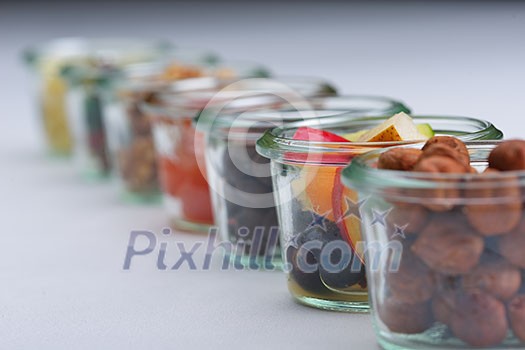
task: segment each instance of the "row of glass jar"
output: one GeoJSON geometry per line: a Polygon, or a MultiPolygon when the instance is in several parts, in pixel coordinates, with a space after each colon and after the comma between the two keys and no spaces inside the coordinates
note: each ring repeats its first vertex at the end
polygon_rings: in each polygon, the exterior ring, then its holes
{"type": "MultiPolygon", "coordinates": [[[[369,311],[368,283],[364,253],[359,244],[362,240],[361,214],[365,207],[356,191],[343,187],[340,172],[355,156],[396,143],[325,143],[317,141],[294,140],[293,136],[299,127],[307,126],[344,134],[371,128],[395,113],[410,111],[403,103],[387,98],[371,96],[337,96],[335,87],[322,79],[298,77],[254,78],[267,75],[267,70],[258,65],[239,65],[224,63],[203,53],[189,57],[170,48],[166,57],[163,45],[158,45],[155,50],[146,50],[140,45],[133,46],[120,57],[114,54],[115,45],[96,43],[96,61],[78,63],[78,40],[57,43],[55,48],[40,49],[29,55],[39,71],[43,120],[50,144],[55,152],[66,154],[72,151],[81,169],[99,177],[108,175],[112,167],[116,167],[128,200],[155,201],[161,188],[172,226],[185,231],[206,231],[213,225],[217,225],[223,237],[235,246],[233,254],[248,269],[286,269],[290,293],[301,303],[324,309],[360,312],[369,311]],[[300,250],[308,242],[321,242],[319,249],[342,242],[349,244],[352,252],[351,267],[335,272],[326,270],[310,250],[300,250]],[[63,52],[65,43],[74,54],[54,57],[53,51],[63,52]],[[157,55],[163,59],[147,63],[128,63],[151,60],[157,55]],[[296,266],[301,260],[306,266],[296,266]]],[[[454,135],[464,140],[493,140],[502,138],[501,132],[488,122],[471,117],[414,117],[420,123],[429,123],[436,133],[454,135]]]]}

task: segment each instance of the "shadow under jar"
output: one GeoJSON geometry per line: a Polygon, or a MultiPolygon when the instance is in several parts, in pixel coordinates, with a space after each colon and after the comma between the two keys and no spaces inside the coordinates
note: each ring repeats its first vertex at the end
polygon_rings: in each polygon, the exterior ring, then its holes
{"type": "Polygon", "coordinates": [[[125,65],[158,59],[170,48],[169,44],[161,42],[153,42],[131,39],[86,39],[78,41],[79,49],[78,54],[82,56],[82,61],[68,63],[63,65],[60,74],[67,83],[66,105],[72,136],[75,142],[74,153],[74,161],[81,174],[89,178],[103,178],[109,175],[112,167],[107,138],[107,132],[104,120],[105,106],[111,101],[111,90],[125,65]]]}
{"type": "MultiPolygon", "coordinates": [[[[281,230],[281,243],[288,273],[288,286],[291,294],[299,303],[323,309],[353,312],[368,312],[368,281],[365,271],[364,246],[361,234],[361,218],[364,202],[357,192],[346,188],[341,182],[341,172],[354,157],[376,149],[396,145],[400,142],[326,142],[293,140],[293,136],[299,126],[308,126],[339,134],[351,133],[374,127],[387,119],[392,113],[385,117],[370,117],[358,118],[354,113],[303,121],[296,125],[267,131],[257,144],[258,152],[271,159],[272,174],[281,230]]],[[[453,135],[466,139],[484,139],[501,138],[501,133],[488,122],[469,118],[437,117],[417,117],[413,119],[417,123],[429,123],[437,134],[453,135]]]]}
{"type": "Polygon", "coordinates": [[[118,102],[113,107],[113,112],[108,112],[111,138],[111,147],[118,169],[119,180],[126,200],[144,202],[160,200],[159,168],[155,154],[155,145],[152,121],[147,114],[140,108],[141,104],[154,105],[159,102],[159,95],[163,93],[171,94],[180,89],[181,92],[215,83],[212,77],[220,77],[225,80],[239,76],[254,77],[268,74],[265,68],[255,63],[241,62],[223,62],[213,55],[205,52],[185,52],[181,54],[171,57],[165,62],[161,62],[131,66],[125,72],[126,78],[120,82],[118,90],[118,102]],[[196,79],[195,84],[177,85],[178,81],[189,80],[196,79]]]}
{"type": "MultiPolygon", "coordinates": [[[[367,258],[375,263],[367,265],[370,287],[370,297],[374,327],[379,343],[386,349],[470,349],[477,348],[504,349],[523,349],[525,345],[525,289],[524,276],[525,222],[524,207],[525,171],[491,171],[480,174],[435,174],[381,170],[376,168],[377,160],[381,153],[375,151],[355,159],[343,173],[343,182],[352,188],[356,188],[361,196],[370,198],[363,209],[363,232],[367,245],[377,247],[367,252],[367,258]],[[372,224],[374,211],[387,211],[391,213],[410,210],[412,215],[395,215],[397,228],[403,227],[403,235],[396,234],[396,226],[372,224]],[[447,210],[435,211],[436,206],[447,205],[447,210]]],[[[480,172],[487,168],[489,153],[499,145],[498,141],[476,142],[466,142],[472,166],[480,172]]]]}
{"type": "MultiPolygon", "coordinates": [[[[213,190],[212,196],[216,221],[223,237],[233,244],[235,251],[234,256],[238,264],[250,269],[282,269],[282,258],[279,240],[279,227],[270,167],[270,160],[258,154],[256,150],[256,143],[266,130],[300,120],[301,114],[286,112],[298,108],[310,108],[314,106],[321,106],[332,109],[333,114],[348,112],[354,108],[366,108],[362,104],[368,102],[368,112],[381,114],[390,112],[394,113],[407,108],[396,102],[381,98],[369,97],[334,96],[287,97],[283,91],[285,98],[282,102],[271,107],[272,111],[265,111],[245,113],[234,113],[222,112],[215,116],[213,125],[209,127],[206,149],[206,167],[210,184],[213,190]]],[[[312,113],[304,118],[317,118],[316,113],[312,113]]]]}

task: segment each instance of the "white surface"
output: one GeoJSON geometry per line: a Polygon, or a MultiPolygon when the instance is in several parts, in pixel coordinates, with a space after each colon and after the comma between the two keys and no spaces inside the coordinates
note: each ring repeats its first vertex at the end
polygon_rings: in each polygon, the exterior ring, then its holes
{"type": "MultiPolygon", "coordinates": [[[[0,13],[0,131],[1,252],[0,257],[0,348],[11,349],[29,348],[56,349],[85,348],[224,348],[377,349],[368,316],[323,312],[297,305],[289,298],[283,274],[275,273],[204,271],[156,271],[154,256],[135,260],[130,271],[121,271],[130,230],[143,228],[157,232],[166,224],[165,212],[155,207],[126,206],[118,202],[112,184],[88,184],[79,179],[69,164],[45,159],[38,148],[38,130],[28,91],[28,82],[17,51],[28,44],[57,36],[153,36],[170,38],[181,45],[208,47],[228,57],[258,60],[273,68],[276,73],[320,75],[332,80],[345,92],[384,94],[401,98],[418,113],[439,113],[475,116],[490,119],[510,137],[524,136],[525,99],[523,85],[525,78],[524,61],[525,7],[517,3],[373,6],[304,4],[242,6],[238,4],[199,5],[159,4],[82,5],[62,4],[45,5],[4,5],[0,13]]],[[[191,243],[199,238],[189,235],[176,235],[173,239],[191,243]]]]}

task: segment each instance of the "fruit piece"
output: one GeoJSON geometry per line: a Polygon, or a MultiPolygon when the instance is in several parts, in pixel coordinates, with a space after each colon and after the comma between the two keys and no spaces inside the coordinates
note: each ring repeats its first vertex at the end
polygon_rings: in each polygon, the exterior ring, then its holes
{"type": "Polygon", "coordinates": [[[429,138],[433,137],[435,135],[434,131],[430,125],[431,124],[425,123],[421,124],[416,124],[416,127],[419,133],[429,138]]]}
{"type": "Polygon", "coordinates": [[[356,132],[350,133],[349,133],[342,135],[343,137],[349,141],[353,142],[357,142],[360,138],[363,135],[369,131],[368,129],[364,129],[356,132]]]}
{"type": "Polygon", "coordinates": [[[505,307],[503,303],[490,295],[479,290],[472,290],[466,292],[458,297],[455,303],[455,309],[450,320],[450,328],[454,335],[469,345],[477,347],[487,347],[494,346],[502,342],[507,335],[508,329],[508,325],[505,307]]]}
{"type": "Polygon", "coordinates": [[[503,235],[499,242],[499,250],[500,254],[504,257],[511,263],[521,268],[525,268],[525,254],[523,253],[525,250],[525,217],[523,217],[520,222],[518,226],[510,233],[503,235]]]}
{"type": "Polygon", "coordinates": [[[470,160],[468,154],[464,154],[444,143],[432,143],[426,147],[422,153],[420,160],[426,158],[434,156],[441,156],[448,157],[457,161],[459,161],[463,164],[470,170],[470,160]]]}
{"type": "Polygon", "coordinates": [[[293,137],[294,140],[299,140],[315,142],[349,142],[347,139],[336,134],[323,130],[307,127],[299,127],[296,131],[293,137]]]}
{"type": "Polygon", "coordinates": [[[359,138],[359,142],[386,142],[391,141],[424,140],[428,139],[428,137],[420,133],[417,128],[411,117],[402,112],[393,116],[379,125],[370,130],[359,138]]]}

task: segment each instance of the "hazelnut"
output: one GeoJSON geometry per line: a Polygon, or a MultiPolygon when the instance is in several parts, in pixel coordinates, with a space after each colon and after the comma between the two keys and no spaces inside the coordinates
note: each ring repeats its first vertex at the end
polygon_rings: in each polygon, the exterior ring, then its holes
{"type": "Polygon", "coordinates": [[[521,192],[517,178],[505,176],[501,179],[493,177],[499,173],[498,170],[487,168],[483,174],[474,177],[469,181],[473,184],[480,187],[469,189],[464,192],[464,196],[467,200],[471,200],[472,204],[465,205],[464,210],[470,224],[474,228],[482,235],[486,236],[506,234],[518,225],[521,218],[522,207],[521,200],[521,192]]]}
{"type": "Polygon", "coordinates": [[[512,330],[515,336],[521,340],[521,341],[525,341],[525,295],[521,294],[523,295],[518,295],[511,300],[508,305],[508,314],[512,330]]]}
{"type": "MultiPolygon", "coordinates": [[[[414,167],[413,170],[417,172],[423,172],[433,174],[461,174],[468,173],[469,169],[459,161],[448,157],[435,155],[427,158],[422,157],[414,167]]],[[[440,188],[428,190],[428,198],[423,203],[424,206],[434,211],[446,211],[452,209],[455,205],[452,203],[443,203],[443,199],[450,199],[459,198],[460,194],[460,190],[453,188],[448,188],[446,189],[440,188]]],[[[436,179],[437,182],[442,180],[436,179]]],[[[420,190],[422,196],[422,190],[420,190]]]]}
{"type": "Polygon", "coordinates": [[[404,227],[404,232],[408,234],[417,233],[424,227],[428,220],[429,216],[428,210],[424,207],[420,205],[412,204],[405,204],[393,206],[386,219],[388,224],[392,226],[396,225],[400,227],[404,227]]]}
{"type": "Polygon", "coordinates": [[[503,259],[491,253],[488,258],[482,258],[482,262],[477,266],[468,274],[463,277],[462,281],[462,285],[465,290],[474,289],[479,289],[501,300],[509,300],[517,293],[521,285],[521,273],[519,269],[503,259]]]}
{"type": "Polygon", "coordinates": [[[422,232],[411,247],[412,251],[432,269],[442,274],[455,276],[469,273],[478,263],[484,247],[484,242],[481,237],[473,233],[460,215],[454,215],[448,212],[447,215],[438,215],[434,217],[422,232]]]}
{"type": "Polygon", "coordinates": [[[381,154],[379,158],[377,167],[380,169],[397,170],[404,171],[411,170],[418,160],[423,151],[413,148],[393,148],[381,154]]]}
{"type": "Polygon", "coordinates": [[[470,159],[468,153],[460,153],[457,149],[452,147],[445,143],[432,143],[425,147],[420,159],[427,158],[434,156],[441,156],[448,157],[455,160],[459,161],[467,167],[470,168],[470,159]]]}
{"type": "Polygon", "coordinates": [[[512,232],[501,237],[500,241],[498,246],[500,254],[504,257],[511,263],[521,268],[525,268],[525,217],[523,217],[518,225],[512,232]]]}
{"type": "Polygon", "coordinates": [[[461,156],[461,163],[466,165],[470,164],[470,156],[468,150],[466,146],[463,142],[456,138],[449,136],[434,136],[428,140],[422,148],[423,152],[425,152],[433,145],[438,144],[442,144],[447,146],[457,151],[461,156]]]}
{"type": "Polygon", "coordinates": [[[434,273],[417,257],[408,249],[404,249],[398,271],[388,271],[386,279],[391,293],[398,301],[409,304],[415,304],[424,302],[429,300],[433,295],[435,286],[434,279],[434,273]]]}
{"type": "Polygon", "coordinates": [[[488,159],[489,167],[503,171],[518,170],[525,170],[525,140],[509,140],[502,143],[492,150],[490,154],[488,159]]]}
{"type": "Polygon", "coordinates": [[[409,304],[401,302],[390,295],[382,304],[377,306],[378,314],[382,321],[387,326],[389,330],[396,333],[413,334],[422,333],[433,325],[433,319],[431,309],[428,302],[415,304],[409,304]]]}
{"type": "Polygon", "coordinates": [[[469,345],[477,347],[487,347],[494,346],[501,343],[507,335],[508,329],[508,325],[505,307],[503,303],[492,296],[480,290],[473,289],[465,292],[458,295],[454,303],[455,309],[450,318],[450,328],[454,335],[469,345]]]}

